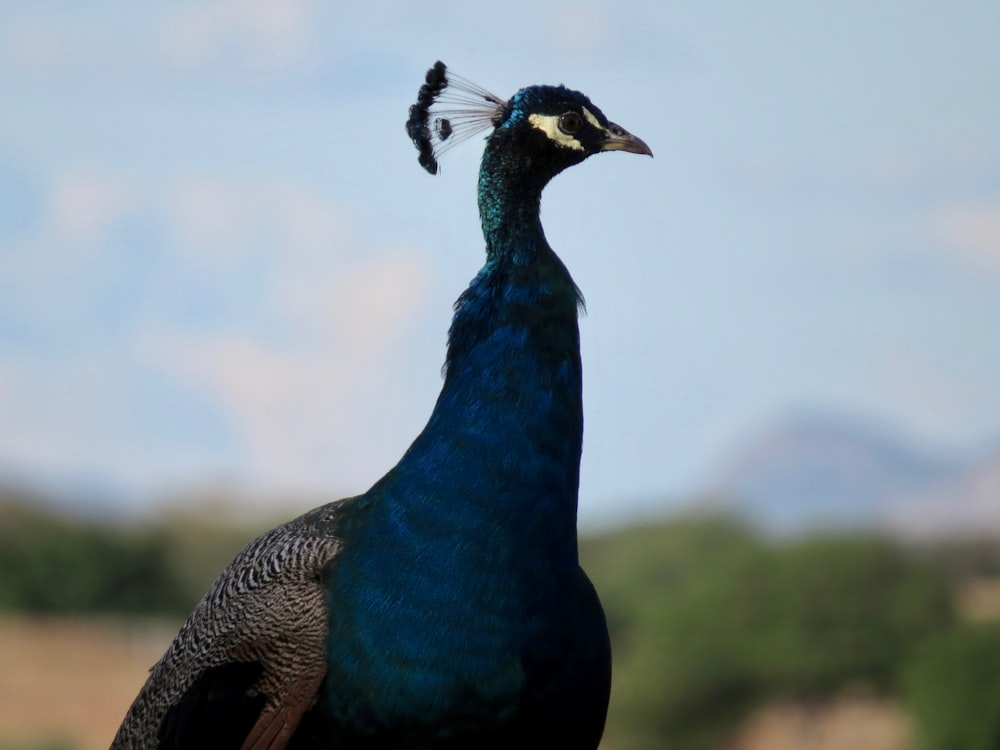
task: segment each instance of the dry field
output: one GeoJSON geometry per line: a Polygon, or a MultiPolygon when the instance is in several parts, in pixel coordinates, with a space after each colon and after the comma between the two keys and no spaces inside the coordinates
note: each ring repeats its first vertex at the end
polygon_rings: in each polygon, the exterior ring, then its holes
{"type": "Polygon", "coordinates": [[[750,718],[729,750],[903,750],[908,747],[911,730],[907,716],[892,703],[866,695],[847,695],[819,706],[790,703],[780,703],[766,707],[750,718]]]}
{"type": "MultiPolygon", "coordinates": [[[[106,750],[125,711],[146,677],[147,669],[155,662],[175,632],[176,624],[149,623],[145,625],[95,620],[13,619],[0,619],[0,750],[106,750]]],[[[820,707],[778,704],[764,709],[748,722],[730,750],[904,750],[908,734],[908,722],[896,707],[864,696],[848,697],[820,707]]]]}
{"type": "Polygon", "coordinates": [[[147,670],[157,659],[177,629],[175,625],[124,625],[110,621],[23,619],[0,619],[0,750],[106,750],[121,719],[145,678],[147,670]]]}

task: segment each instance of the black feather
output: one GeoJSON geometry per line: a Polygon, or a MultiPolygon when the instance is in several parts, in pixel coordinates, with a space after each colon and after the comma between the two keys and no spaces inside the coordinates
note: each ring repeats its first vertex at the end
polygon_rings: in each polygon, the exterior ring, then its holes
{"type": "Polygon", "coordinates": [[[447,85],[446,68],[444,62],[438,61],[427,72],[425,82],[419,90],[416,104],[410,106],[407,132],[419,152],[418,162],[431,174],[437,174],[438,168],[434,157],[431,133],[428,123],[430,116],[429,111],[435,100],[447,85]]]}
{"type": "Polygon", "coordinates": [[[491,126],[497,125],[500,114],[507,104],[505,100],[447,69],[443,62],[439,61],[427,72],[425,80],[418,93],[417,102],[410,107],[406,128],[409,136],[419,152],[418,161],[431,175],[438,172],[438,159],[444,151],[491,126]]]}
{"type": "Polygon", "coordinates": [[[265,696],[252,690],[262,673],[262,667],[257,661],[226,664],[206,670],[177,703],[171,706],[164,717],[158,733],[158,750],[238,750],[257,719],[265,703],[265,696]]]}

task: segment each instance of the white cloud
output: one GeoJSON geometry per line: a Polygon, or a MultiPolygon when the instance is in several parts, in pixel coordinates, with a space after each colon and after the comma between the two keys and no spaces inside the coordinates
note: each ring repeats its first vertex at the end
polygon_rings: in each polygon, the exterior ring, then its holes
{"type": "Polygon", "coordinates": [[[615,47],[619,36],[619,30],[616,16],[606,5],[573,3],[557,6],[550,12],[548,26],[549,33],[545,38],[567,53],[583,56],[592,56],[605,54],[615,47]]]}
{"type": "Polygon", "coordinates": [[[307,63],[321,8],[314,0],[210,0],[171,5],[165,13],[151,7],[146,13],[122,14],[115,4],[98,4],[95,8],[37,12],[27,7],[14,17],[0,20],[0,62],[21,74],[56,76],[97,73],[101,79],[115,79],[141,74],[212,69],[217,71],[274,72],[307,63]]]}
{"type": "Polygon", "coordinates": [[[404,383],[392,373],[392,355],[418,320],[431,284],[425,258],[413,248],[381,246],[372,241],[331,195],[308,184],[288,180],[182,176],[164,184],[139,184],[125,176],[73,169],[49,183],[45,224],[30,244],[39,251],[19,253],[18,281],[40,291],[3,300],[5,312],[35,331],[43,319],[45,339],[41,354],[7,349],[0,373],[0,458],[35,472],[96,472],[142,489],[158,491],[164,481],[190,482],[211,470],[270,489],[331,490],[370,482],[384,466],[385,432],[369,418],[372,404],[405,402],[404,383]],[[128,325],[105,327],[102,298],[110,288],[131,299],[130,285],[150,283],[141,264],[116,264],[117,255],[145,252],[144,247],[121,246],[137,237],[154,244],[159,286],[136,308],[114,313],[128,317],[128,325]],[[115,226],[132,215],[142,219],[144,233],[113,236],[115,226]],[[197,433],[198,427],[166,424],[190,416],[211,425],[214,437],[197,433]],[[183,399],[184,416],[165,415],[171,399],[183,399]],[[206,299],[212,312],[201,318],[206,299]]]}
{"type": "Polygon", "coordinates": [[[22,72],[40,72],[63,68],[69,53],[69,46],[64,34],[60,34],[55,28],[50,25],[35,21],[29,22],[11,23],[0,38],[0,56],[15,70],[22,72]]]}
{"type": "Polygon", "coordinates": [[[378,437],[368,431],[370,401],[361,395],[379,391],[387,393],[401,387],[386,365],[387,353],[405,333],[427,290],[427,272],[411,251],[382,253],[368,262],[344,268],[337,274],[329,268],[319,272],[285,270],[274,286],[276,313],[301,334],[295,341],[274,343],[249,331],[171,334],[150,343],[150,354],[171,377],[181,377],[204,392],[228,416],[241,438],[243,455],[240,468],[255,483],[267,487],[314,491],[327,486],[332,475],[359,490],[358,482],[372,481],[380,466],[370,464],[378,437]]]}
{"type": "Polygon", "coordinates": [[[165,201],[169,224],[177,230],[179,249],[191,258],[206,261],[236,260],[255,246],[264,245],[280,251],[288,264],[294,258],[301,262],[311,261],[326,262],[330,256],[349,242],[349,220],[333,201],[301,183],[278,180],[235,180],[228,178],[189,175],[178,180],[170,187],[165,201]]]}
{"type": "Polygon", "coordinates": [[[122,222],[147,210],[151,201],[138,184],[120,174],[105,173],[95,169],[69,166],[38,187],[38,203],[40,210],[30,229],[11,242],[4,259],[8,273],[0,282],[3,312],[35,332],[41,320],[80,318],[80,311],[68,309],[74,304],[80,305],[91,297],[88,281],[121,249],[112,236],[122,222]]]}
{"type": "Polygon", "coordinates": [[[301,61],[309,47],[310,32],[314,27],[316,7],[311,0],[211,0],[204,3],[190,5],[165,24],[161,33],[161,48],[171,61],[185,67],[199,67],[233,62],[239,67],[257,70],[281,68],[301,61]]]}
{"type": "Polygon", "coordinates": [[[984,199],[968,203],[951,205],[942,209],[932,218],[931,231],[935,239],[944,245],[956,258],[978,270],[992,274],[1000,274],[1000,199],[984,199]]]}
{"type": "Polygon", "coordinates": [[[124,405],[130,402],[128,376],[113,369],[121,366],[112,351],[86,351],[55,364],[35,361],[25,357],[10,357],[6,372],[0,373],[0,455],[5,463],[40,476],[79,473],[104,473],[124,483],[135,481],[149,465],[149,456],[143,461],[140,442],[134,439],[133,420],[124,405]]]}
{"type": "Polygon", "coordinates": [[[277,181],[231,181],[215,178],[186,177],[171,188],[168,212],[188,263],[208,264],[210,273],[233,274],[233,283],[242,283],[248,274],[264,273],[255,305],[280,335],[272,338],[253,329],[172,331],[147,338],[147,352],[171,378],[181,378],[201,391],[228,416],[242,442],[241,469],[258,485],[309,490],[324,486],[328,473],[349,484],[371,480],[380,467],[370,464],[379,438],[371,432],[364,393],[392,392],[400,388],[385,361],[425,301],[430,280],[423,260],[413,249],[368,247],[350,218],[328,197],[302,184],[277,181]]]}
{"type": "Polygon", "coordinates": [[[13,18],[0,19],[0,62],[9,66],[12,72],[36,79],[41,78],[87,80],[85,85],[92,86],[101,80],[118,80],[147,72],[153,59],[152,28],[156,13],[122,14],[117,6],[67,6],[58,10],[38,5],[25,4],[13,18]]]}
{"type": "Polygon", "coordinates": [[[969,439],[969,435],[989,435],[996,430],[997,407],[1000,403],[990,379],[979,378],[964,369],[961,362],[951,361],[933,353],[896,342],[871,359],[871,372],[866,376],[867,400],[865,405],[870,411],[896,423],[928,443],[958,444],[969,439]]]}
{"type": "Polygon", "coordinates": [[[123,178],[93,171],[72,169],[60,174],[51,187],[50,198],[50,222],[58,238],[74,241],[88,241],[99,240],[129,210],[135,208],[135,188],[123,178]]]}

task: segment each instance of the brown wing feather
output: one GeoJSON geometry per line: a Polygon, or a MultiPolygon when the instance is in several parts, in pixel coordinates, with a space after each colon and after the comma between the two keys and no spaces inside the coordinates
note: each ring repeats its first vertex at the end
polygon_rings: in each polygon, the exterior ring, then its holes
{"type": "MultiPolygon", "coordinates": [[[[260,748],[283,748],[314,698],[325,673],[324,639],[329,628],[324,584],[327,568],[340,549],[338,521],[349,500],[321,507],[254,540],[231,562],[195,608],[135,699],[111,746],[112,750],[149,750],[160,747],[164,719],[172,714],[203,717],[200,726],[212,721],[212,708],[201,704],[211,700],[214,692],[196,687],[228,665],[259,664],[256,681],[240,686],[232,702],[251,707],[249,735],[237,739],[231,747],[260,748]]],[[[191,747],[200,727],[197,720],[171,736],[172,747],[191,747]]]]}
{"type": "Polygon", "coordinates": [[[326,671],[322,671],[316,674],[304,677],[294,682],[289,688],[281,703],[274,707],[266,706],[252,729],[241,746],[241,750],[283,750],[295,732],[304,714],[314,702],[326,671]]]}

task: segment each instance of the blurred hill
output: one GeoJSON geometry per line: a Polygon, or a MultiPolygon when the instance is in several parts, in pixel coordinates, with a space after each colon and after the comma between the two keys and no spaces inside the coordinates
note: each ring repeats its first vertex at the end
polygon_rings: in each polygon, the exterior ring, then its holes
{"type": "MultiPolygon", "coordinates": [[[[737,442],[688,502],[658,502],[653,498],[637,504],[645,509],[666,507],[731,515],[772,534],[791,535],[826,530],[872,530],[914,538],[1000,533],[1000,439],[977,450],[948,450],[922,445],[887,426],[838,412],[812,411],[778,417],[737,442]]],[[[76,517],[112,524],[181,516],[192,522],[214,518],[240,518],[248,528],[264,528],[332,499],[303,496],[269,496],[236,483],[218,482],[194,483],[154,498],[138,497],[104,477],[76,473],[35,475],[0,459],[0,497],[15,498],[19,504],[46,508],[76,517]]]]}
{"type": "Polygon", "coordinates": [[[795,533],[822,528],[877,528],[902,535],[929,537],[946,535],[994,533],[1000,531],[1000,447],[971,458],[956,458],[914,445],[885,428],[839,416],[813,414],[784,419],[748,438],[735,450],[732,458],[711,485],[712,508],[735,514],[749,522],[779,533],[795,533]]]}

